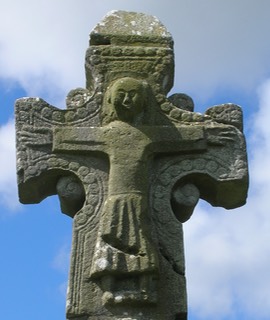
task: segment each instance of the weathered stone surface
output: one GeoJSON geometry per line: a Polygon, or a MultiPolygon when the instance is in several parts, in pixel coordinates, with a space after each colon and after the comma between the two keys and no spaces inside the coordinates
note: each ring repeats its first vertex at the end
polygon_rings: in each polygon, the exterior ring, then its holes
{"type": "Polygon", "coordinates": [[[73,240],[67,304],[67,319],[94,320],[124,319],[135,320],[178,320],[187,318],[187,304],[182,223],[190,217],[199,199],[204,199],[214,205],[230,209],[244,204],[247,196],[248,178],[245,142],[242,130],[242,112],[240,107],[232,104],[225,104],[208,109],[204,115],[193,112],[193,100],[182,93],[166,98],[173,83],[173,41],[167,30],[156,18],[142,14],[119,11],[109,14],[90,34],[90,46],[86,54],[86,89],[80,88],[71,91],[67,98],[67,110],[60,110],[37,98],[26,98],[16,101],[17,165],[19,195],[21,203],[37,203],[52,194],[58,194],[62,212],[74,218],[73,240]]]}

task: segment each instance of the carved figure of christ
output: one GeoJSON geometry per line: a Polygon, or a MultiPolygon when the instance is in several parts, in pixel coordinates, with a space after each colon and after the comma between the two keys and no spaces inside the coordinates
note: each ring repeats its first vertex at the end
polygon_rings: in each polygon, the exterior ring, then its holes
{"type": "MultiPolygon", "coordinates": [[[[150,220],[148,205],[149,175],[148,169],[154,156],[169,153],[179,154],[187,152],[203,152],[206,148],[206,141],[204,137],[204,131],[202,126],[193,127],[189,126],[143,126],[137,127],[122,121],[115,121],[103,127],[69,127],[55,128],[53,135],[53,153],[61,152],[83,153],[103,152],[109,157],[110,166],[108,192],[100,222],[99,235],[104,247],[116,249],[115,254],[125,253],[126,260],[130,255],[133,259],[132,263],[126,261],[125,268],[122,272],[129,273],[137,270],[138,266],[143,273],[156,273],[158,266],[155,251],[152,247],[149,228],[150,220]]],[[[101,264],[105,259],[104,250],[101,256],[97,255],[93,260],[90,276],[102,276],[107,273],[120,272],[119,266],[101,264]]],[[[98,241],[98,246],[102,245],[98,241]]]]}
{"type": "MultiPolygon", "coordinates": [[[[109,168],[107,192],[100,195],[104,199],[96,221],[96,237],[91,246],[92,255],[85,247],[84,233],[77,226],[77,222],[81,217],[81,210],[88,215],[94,214],[88,211],[88,204],[91,204],[92,195],[88,188],[86,191],[74,176],[58,176],[56,182],[56,191],[60,198],[62,211],[72,216],[76,213],[73,237],[72,253],[67,312],[71,317],[84,311],[80,307],[85,305],[89,289],[80,289],[84,281],[97,284],[102,293],[102,305],[118,304],[117,295],[121,291],[121,302],[151,304],[158,302],[157,293],[158,280],[160,276],[160,259],[159,244],[151,214],[152,210],[151,203],[149,196],[152,178],[154,173],[152,166],[155,158],[164,155],[178,156],[184,154],[207,152],[204,123],[198,123],[194,125],[184,124],[174,125],[166,116],[156,124],[148,124],[147,111],[151,111],[154,106],[147,103],[147,84],[142,81],[130,78],[123,78],[118,80],[108,89],[103,101],[101,118],[102,122],[101,126],[90,126],[80,127],[64,125],[58,126],[52,124],[49,128],[25,127],[20,134],[20,140],[25,146],[37,151],[46,146],[46,153],[53,155],[53,159],[63,158],[70,159],[64,155],[71,155],[74,160],[82,156],[85,160],[84,166],[91,170],[93,156],[97,159],[106,156],[109,161],[109,168]],[[86,290],[87,294],[78,300],[78,294],[82,290],[86,290]],[[126,278],[130,279],[128,288],[122,280],[126,278]],[[82,271],[79,283],[76,278],[82,271]]],[[[92,226],[85,226],[85,233],[92,233],[92,226]]],[[[177,216],[181,222],[185,220],[185,211],[183,217],[177,216]]],[[[181,267],[180,275],[184,277],[184,268],[181,267]]],[[[180,203],[185,205],[181,195],[180,203]]],[[[176,213],[184,211],[177,208],[176,213]]],[[[197,201],[200,193],[196,193],[197,201]]],[[[179,256],[184,256],[182,250],[179,256]]],[[[197,203],[193,200],[193,207],[197,203]]],[[[188,188],[193,187],[189,183],[188,188]]]]}
{"type": "MultiPolygon", "coordinates": [[[[199,190],[192,181],[184,180],[174,189],[176,179],[171,184],[159,182],[169,190],[156,193],[151,189],[156,173],[160,175],[159,163],[181,156],[199,168],[198,173],[204,172],[211,175],[211,167],[218,174],[214,177],[223,187],[215,195],[216,184],[207,185],[213,191],[202,195],[209,201],[218,204],[234,206],[239,205],[238,197],[233,196],[239,189],[237,182],[226,186],[226,182],[236,178],[234,168],[239,166],[239,172],[244,174],[236,145],[244,146],[238,130],[232,126],[209,123],[170,123],[168,118],[164,120],[164,124],[142,124],[140,116],[146,110],[146,106],[132,110],[132,99],[125,94],[126,88],[123,95],[123,104],[111,99],[110,110],[115,108],[118,112],[100,126],[77,127],[73,125],[51,125],[44,127],[22,125],[18,136],[22,150],[26,150],[28,159],[25,173],[36,174],[33,170],[37,161],[43,161],[44,153],[49,156],[51,172],[47,175],[53,178],[56,189],[50,185],[46,194],[43,187],[45,174],[40,176],[37,193],[33,192],[28,183],[22,184],[24,201],[29,202],[41,201],[44,196],[57,191],[60,198],[62,211],[75,217],[69,287],[67,302],[67,317],[72,319],[76,316],[91,313],[94,308],[89,302],[98,291],[100,305],[108,308],[128,305],[133,306],[151,305],[151,308],[159,308],[161,287],[166,286],[168,276],[172,277],[169,283],[176,283],[177,297],[181,297],[179,304],[175,302],[176,308],[185,314],[186,306],[183,242],[180,224],[172,246],[167,242],[172,240],[166,231],[167,225],[163,231],[163,218],[171,217],[170,207],[181,223],[188,219],[196,203],[204,186],[199,190]],[[92,188],[88,188],[88,183],[95,179],[93,169],[90,180],[83,180],[84,175],[78,174],[70,167],[70,175],[67,175],[66,164],[83,158],[86,171],[91,171],[95,166],[92,159],[104,159],[103,152],[109,161],[109,173],[105,168],[107,185],[99,195],[101,199],[97,210],[92,210],[92,188]],[[217,151],[224,148],[222,154],[228,162],[227,166],[217,171],[218,163],[214,162],[217,151]],[[95,217],[95,225],[78,223],[85,215],[95,217]],[[65,159],[64,174],[60,174],[57,164],[58,159],[65,159]],[[211,159],[208,171],[195,160],[211,159]],[[75,182],[67,197],[66,185],[75,182]],[[122,107],[128,108],[122,119],[121,111],[122,107]],[[168,266],[172,266],[171,273],[166,274],[168,266]],[[161,201],[166,203],[164,213],[161,201]],[[63,203],[68,210],[63,210],[63,203]],[[78,183],[78,177],[83,184],[78,183]]],[[[102,107],[106,109],[106,98],[102,107]]],[[[169,294],[171,288],[170,284],[167,288],[169,294]]],[[[38,115],[34,108],[33,116],[38,115]]],[[[175,232],[174,228],[168,232],[175,232]]]]}

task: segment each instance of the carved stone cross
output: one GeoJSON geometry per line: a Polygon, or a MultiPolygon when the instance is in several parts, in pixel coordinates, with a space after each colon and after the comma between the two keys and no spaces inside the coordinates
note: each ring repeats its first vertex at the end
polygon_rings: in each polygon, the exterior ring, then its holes
{"type": "Polygon", "coordinates": [[[243,205],[246,199],[248,180],[245,143],[242,131],[242,113],[240,107],[232,104],[226,104],[209,108],[204,115],[193,112],[193,102],[188,96],[181,94],[167,95],[173,84],[173,40],[163,25],[154,17],[142,14],[117,11],[109,14],[90,34],[90,46],[86,54],[86,89],[79,88],[71,91],[67,98],[67,110],[60,110],[37,98],[23,98],[16,102],[17,164],[19,195],[21,203],[38,203],[49,195],[58,194],[62,211],[74,218],[73,237],[67,306],[67,319],[94,320],[124,319],[129,320],[178,320],[187,318],[187,305],[182,223],[189,219],[199,199],[204,199],[215,206],[221,206],[228,209],[243,205]]]}

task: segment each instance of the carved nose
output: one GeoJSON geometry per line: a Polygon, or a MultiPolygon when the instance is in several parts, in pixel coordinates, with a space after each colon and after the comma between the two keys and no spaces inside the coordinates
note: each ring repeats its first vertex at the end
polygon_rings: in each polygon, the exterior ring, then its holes
{"type": "Polygon", "coordinates": [[[131,98],[129,94],[127,93],[126,92],[123,102],[124,105],[129,105],[131,101],[131,98]]]}

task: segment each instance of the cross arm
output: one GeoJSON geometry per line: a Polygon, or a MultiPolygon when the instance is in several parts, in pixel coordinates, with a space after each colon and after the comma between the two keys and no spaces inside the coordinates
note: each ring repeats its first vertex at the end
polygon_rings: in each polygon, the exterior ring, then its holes
{"type": "Polygon", "coordinates": [[[190,216],[200,197],[214,206],[220,206],[229,209],[235,208],[244,205],[246,202],[248,186],[249,182],[248,177],[248,172],[247,157],[245,139],[241,130],[231,125],[213,122],[208,124],[203,125],[203,136],[207,148],[200,153],[189,152],[183,153],[175,153],[174,156],[168,154],[156,159],[161,163],[160,167],[160,185],[163,191],[163,186],[167,186],[168,193],[167,197],[177,218],[182,222],[186,221],[190,216]]]}
{"type": "Polygon", "coordinates": [[[23,98],[16,101],[15,107],[16,133],[17,165],[17,177],[19,194],[19,198],[22,203],[37,203],[48,196],[56,193],[56,184],[59,177],[59,171],[53,170],[56,157],[52,150],[54,121],[46,115],[60,111],[43,100],[38,98],[23,98]]]}

